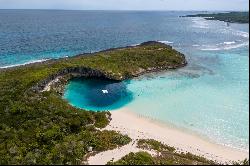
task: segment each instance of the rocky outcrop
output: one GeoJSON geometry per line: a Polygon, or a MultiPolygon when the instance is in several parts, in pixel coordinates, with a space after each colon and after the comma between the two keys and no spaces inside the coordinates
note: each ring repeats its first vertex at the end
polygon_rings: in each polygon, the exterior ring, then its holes
{"type": "MultiPolygon", "coordinates": [[[[184,54],[175,51],[173,56],[181,56],[181,61],[179,62],[166,64],[153,67],[145,68],[138,68],[138,70],[133,72],[126,72],[126,71],[122,73],[117,72],[111,73],[113,72],[102,71],[95,69],[87,67],[71,67],[65,68],[60,70],[54,74],[51,75],[47,78],[39,82],[31,89],[36,92],[48,91],[52,88],[49,87],[55,87],[58,91],[58,93],[62,93],[65,85],[69,79],[76,77],[95,77],[99,78],[115,80],[120,81],[128,79],[135,77],[137,77],[146,73],[154,72],[158,72],[166,70],[175,69],[182,67],[184,67],[187,63],[184,54]]],[[[99,52],[99,53],[112,51],[129,48],[147,46],[157,46],[161,45],[163,46],[158,49],[168,48],[172,51],[172,47],[163,43],[158,42],[154,41],[149,41],[141,44],[137,46],[130,46],[118,48],[114,48],[102,51],[99,52]]],[[[49,63],[53,61],[47,61],[49,62],[45,62],[45,63],[49,63]]],[[[77,55],[80,56],[84,56],[82,55],[77,55]]],[[[86,55],[90,55],[92,54],[88,54],[86,55]]]]}
{"type": "Polygon", "coordinates": [[[147,73],[154,72],[158,72],[166,70],[175,69],[182,67],[184,67],[187,63],[187,62],[184,57],[184,59],[181,64],[173,66],[166,66],[156,67],[145,69],[140,68],[139,70],[131,75],[117,76],[109,74],[111,73],[106,73],[95,69],[84,67],[80,67],[66,68],[57,72],[57,73],[52,75],[45,79],[39,82],[36,86],[32,87],[32,90],[36,92],[49,91],[50,87],[48,89],[48,86],[55,86],[58,91],[59,94],[63,93],[64,86],[67,82],[68,80],[73,78],[76,77],[93,77],[107,79],[115,80],[120,81],[134,77],[137,77],[147,73]]]}
{"type": "Polygon", "coordinates": [[[45,87],[49,84],[53,85],[53,80],[59,79],[60,77],[59,82],[65,82],[70,79],[76,77],[94,77],[108,79],[114,79],[109,74],[101,72],[101,71],[85,67],[74,67],[72,68],[67,68],[63,69],[43,80],[38,83],[37,84],[36,86],[32,87],[32,90],[36,92],[39,92],[44,91],[45,87]]]}

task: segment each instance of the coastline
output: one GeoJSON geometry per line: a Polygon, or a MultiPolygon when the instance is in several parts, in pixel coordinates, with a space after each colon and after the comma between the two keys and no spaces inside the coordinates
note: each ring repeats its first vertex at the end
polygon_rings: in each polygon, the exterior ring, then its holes
{"type": "Polygon", "coordinates": [[[182,15],[204,13],[212,13],[216,11],[189,11],[124,11],[120,12],[112,11],[90,11],[24,10],[2,11],[0,16],[4,24],[0,24],[1,34],[0,55],[0,105],[1,115],[0,132],[4,135],[1,139],[0,161],[1,165],[20,164],[38,165],[40,164],[77,165],[119,165],[169,165],[249,165],[249,94],[245,93],[249,90],[249,55],[249,10],[248,12],[248,24],[232,23],[216,20],[207,20],[215,17],[193,18],[178,18],[182,15]],[[88,78],[93,80],[81,81],[88,78]]]}
{"type": "Polygon", "coordinates": [[[4,66],[0,66],[0,69],[5,69],[17,67],[29,65],[33,64],[37,64],[51,60],[52,59],[42,59],[38,60],[33,60],[23,63],[10,65],[4,66]]]}
{"type": "MultiPolygon", "coordinates": [[[[209,141],[189,132],[182,131],[159,122],[148,119],[141,117],[135,113],[131,112],[128,108],[121,108],[123,109],[116,110],[111,112],[111,117],[112,119],[109,124],[104,130],[114,130],[119,132],[122,134],[127,134],[134,142],[138,139],[154,139],[171,146],[176,147],[177,151],[184,152],[188,152],[216,161],[220,163],[228,163],[234,161],[243,160],[249,156],[249,152],[245,152],[232,148],[210,142],[209,141]]],[[[119,154],[114,153],[118,156],[119,154]]]]}

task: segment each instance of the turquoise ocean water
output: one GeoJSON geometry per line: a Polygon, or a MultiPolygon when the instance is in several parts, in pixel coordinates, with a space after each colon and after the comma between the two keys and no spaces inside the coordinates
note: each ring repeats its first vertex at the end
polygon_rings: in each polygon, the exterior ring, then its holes
{"type": "Polygon", "coordinates": [[[0,10],[0,68],[48,59],[69,56],[84,52],[91,52],[114,47],[132,45],[151,40],[157,40],[169,44],[187,56],[188,66],[178,70],[144,75],[138,78],[121,82],[93,79],[74,79],[67,85],[64,97],[74,106],[90,110],[115,110],[126,106],[132,111],[141,115],[191,131],[206,137],[215,142],[248,151],[249,147],[249,41],[249,24],[232,24],[228,27],[224,22],[216,21],[210,21],[200,18],[180,18],[179,16],[196,12],[171,12],[103,11],[38,11],[16,10],[0,10]]]}

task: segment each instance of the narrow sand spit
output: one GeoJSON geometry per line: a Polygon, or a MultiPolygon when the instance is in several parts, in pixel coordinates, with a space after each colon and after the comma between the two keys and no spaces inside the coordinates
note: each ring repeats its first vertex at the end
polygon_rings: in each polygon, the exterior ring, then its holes
{"type": "MultiPolygon", "coordinates": [[[[185,132],[151,120],[139,117],[137,114],[130,112],[127,108],[116,111],[111,111],[112,119],[109,125],[104,130],[113,130],[118,131],[123,134],[127,134],[133,141],[129,144],[120,148],[108,151],[103,152],[89,158],[88,161],[89,164],[105,164],[109,161],[113,159],[116,161],[130,152],[137,152],[141,150],[136,147],[136,139],[154,139],[174,147],[179,151],[188,152],[198,155],[203,156],[209,159],[223,163],[233,161],[242,160],[249,157],[249,152],[245,152],[241,151],[235,149],[212,143],[200,137],[190,133],[185,132]]],[[[149,152],[152,154],[153,152],[149,152]]]]}

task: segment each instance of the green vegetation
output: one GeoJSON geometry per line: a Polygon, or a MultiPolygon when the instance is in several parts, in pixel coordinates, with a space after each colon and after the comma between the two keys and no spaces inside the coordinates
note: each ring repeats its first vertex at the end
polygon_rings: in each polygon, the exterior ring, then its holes
{"type": "Polygon", "coordinates": [[[188,15],[183,17],[203,17],[208,20],[216,20],[228,22],[233,23],[249,23],[249,12],[230,12],[226,13],[218,13],[208,14],[204,14],[188,15]]]}
{"type": "Polygon", "coordinates": [[[133,153],[132,152],[127,155],[123,157],[119,160],[115,162],[113,162],[111,161],[106,164],[108,165],[156,165],[155,160],[149,153],[145,152],[141,152],[133,153]]]}
{"type": "Polygon", "coordinates": [[[235,162],[233,162],[232,165],[249,165],[249,159],[244,159],[246,160],[235,162]]]}
{"type": "Polygon", "coordinates": [[[138,142],[137,147],[143,149],[149,150],[162,151],[167,151],[174,152],[175,150],[175,148],[161,143],[161,142],[151,139],[140,139],[138,142]]]}
{"type": "MultiPolygon", "coordinates": [[[[119,160],[115,162],[114,161],[110,161],[106,164],[109,165],[221,165],[213,161],[205,159],[205,158],[194,155],[190,153],[177,153],[162,151],[158,151],[159,155],[152,157],[149,153],[140,151],[142,152],[132,153],[132,152],[127,155],[123,157],[119,160]]],[[[246,159],[245,160],[238,162],[234,162],[227,164],[230,165],[249,165],[249,161],[250,160],[246,159]]]]}
{"type": "MultiPolygon", "coordinates": [[[[137,144],[138,148],[151,151],[152,150],[158,153],[157,154],[156,156],[151,156],[149,153],[145,152],[130,153],[119,160],[114,162],[115,161],[111,161],[106,164],[109,165],[219,165],[219,163],[214,162],[216,161],[209,160],[203,157],[191,154],[191,153],[176,152],[175,148],[161,143],[155,140],[151,139],[140,139],[137,144]]],[[[249,165],[249,161],[250,160],[246,159],[244,161],[234,162],[228,164],[239,165],[249,165]]]]}
{"type": "Polygon", "coordinates": [[[132,153],[132,152],[127,155],[123,157],[119,160],[115,162],[111,161],[106,164],[109,165],[218,165],[214,162],[202,162],[198,160],[195,159],[199,157],[193,158],[191,158],[195,155],[189,154],[169,154],[165,152],[158,156],[152,156],[148,153],[146,152],[142,152],[132,153]]]}
{"type": "Polygon", "coordinates": [[[119,160],[115,162],[111,161],[106,164],[113,165],[141,165],[139,164],[146,165],[212,165],[219,164],[213,161],[209,160],[208,160],[203,157],[197,156],[190,153],[180,153],[176,152],[174,147],[171,147],[154,140],[150,139],[143,139],[138,141],[138,147],[147,150],[153,150],[157,152],[158,153],[156,156],[152,156],[146,152],[131,153],[125,156],[119,160]]]}
{"type": "MultiPolygon", "coordinates": [[[[95,128],[104,128],[109,122],[108,116],[111,116],[106,112],[90,112],[75,108],[69,105],[56,91],[42,92],[38,91],[36,87],[40,87],[47,83],[45,80],[50,81],[65,70],[74,68],[86,68],[101,72],[104,75],[95,75],[105,77],[110,79],[121,80],[139,75],[145,72],[181,67],[186,64],[184,56],[180,53],[174,50],[169,46],[155,42],[148,42],[139,46],[115,49],[87,55],[55,60],[7,69],[0,70],[0,164],[79,164],[83,161],[84,155],[88,155],[91,150],[98,152],[124,145],[130,142],[129,138],[113,131],[101,131],[95,128]]],[[[66,77],[71,72],[67,73],[61,74],[66,77]]],[[[94,71],[90,71],[93,76],[94,71]]]]}

